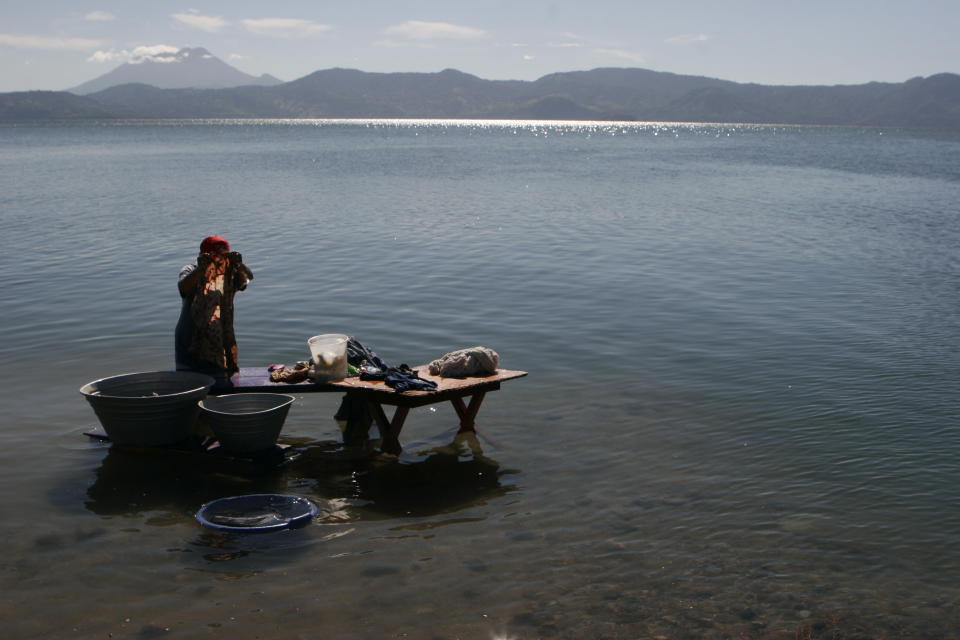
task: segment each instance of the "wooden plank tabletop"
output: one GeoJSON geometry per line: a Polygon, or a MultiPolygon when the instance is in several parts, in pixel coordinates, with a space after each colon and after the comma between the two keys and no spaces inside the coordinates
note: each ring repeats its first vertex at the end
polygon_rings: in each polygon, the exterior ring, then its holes
{"type": "Polygon", "coordinates": [[[435,382],[438,386],[436,390],[426,391],[413,390],[400,393],[389,387],[383,381],[363,380],[356,378],[349,378],[326,385],[343,391],[361,394],[383,404],[412,407],[421,406],[453,398],[499,389],[501,382],[528,376],[526,371],[500,369],[488,376],[477,376],[461,378],[448,378],[430,375],[426,364],[413,368],[421,378],[435,382]]]}
{"type": "Polygon", "coordinates": [[[270,379],[270,373],[265,365],[258,367],[241,367],[239,371],[231,377],[229,386],[217,383],[210,391],[211,395],[216,395],[240,393],[302,393],[333,392],[340,391],[325,384],[319,385],[308,380],[296,383],[274,382],[270,379]]]}
{"type": "Polygon", "coordinates": [[[266,367],[243,367],[232,377],[230,386],[214,386],[211,395],[256,392],[285,393],[347,392],[360,393],[384,404],[415,407],[433,403],[455,397],[461,397],[478,392],[499,389],[501,382],[528,376],[526,371],[499,369],[492,375],[461,378],[446,378],[430,375],[426,364],[414,368],[422,378],[437,383],[437,389],[432,391],[408,391],[400,393],[387,386],[383,381],[364,381],[356,377],[319,385],[309,381],[294,383],[272,382],[266,367]]]}

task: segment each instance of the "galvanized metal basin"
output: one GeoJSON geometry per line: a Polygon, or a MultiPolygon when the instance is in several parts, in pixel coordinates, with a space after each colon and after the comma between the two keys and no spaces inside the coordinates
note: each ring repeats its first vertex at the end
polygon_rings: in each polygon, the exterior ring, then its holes
{"type": "Polygon", "coordinates": [[[85,385],[79,389],[92,407],[112,443],[133,446],[157,446],[173,444],[185,440],[196,432],[199,409],[198,402],[206,396],[214,381],[212,377],[200,373],[176,371],[153,371],[127,374],[100,379],[85,385]]]}
{"type": "Polygon", "coordinates": [[[266,450],[274,446],[278,438],[291,405],[295,398],[291,395],[272,393],[241,393],[202,399],[199,403],[202,420],[208,424],[224,449],[240,453],[248,453],[266,450]]]}

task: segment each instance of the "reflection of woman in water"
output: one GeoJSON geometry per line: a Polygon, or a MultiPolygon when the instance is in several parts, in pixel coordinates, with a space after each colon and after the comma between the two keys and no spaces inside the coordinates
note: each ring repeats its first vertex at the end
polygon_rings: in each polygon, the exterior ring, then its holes
{"type": "Polygon", "coordinates": [[[237,371],[237,349],[233,326],[233,298],[236,292],[244,290],[254,274],[243,264],[241,254],[231,251],[227,240],[220,236],[208,236],[202,241],[197,262],[186,265],[181,269],[178,285],[182,301],[181,312],[175,332],[176,370],[198,371],[220,378],[228,377],[237,371]]]}

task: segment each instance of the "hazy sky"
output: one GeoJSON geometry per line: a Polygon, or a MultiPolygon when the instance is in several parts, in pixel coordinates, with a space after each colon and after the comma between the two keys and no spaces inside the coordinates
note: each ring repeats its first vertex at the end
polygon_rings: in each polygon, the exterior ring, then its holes
{"type": "Polygon", "coordinates": [[[35,0],[24,2],[5,0],[0,5],[0,91],[70,88],[100,75],[126,61],[187,46],[200,46],[248,74],[271,73],[286,82],[323,68],[344,67],[377,72],[408,71],[434,72],[450,67],[488,79],[535,79],[550,72],[610,67],[635,67],[766,84],[857,84],[875,80],[899,82],[920,75],[960,71],[960,0],[887,1],[883,0],[479,0],[354,0],[335,2],[323,0],[186,0],[186,4],[164,0],[35,0]]]}

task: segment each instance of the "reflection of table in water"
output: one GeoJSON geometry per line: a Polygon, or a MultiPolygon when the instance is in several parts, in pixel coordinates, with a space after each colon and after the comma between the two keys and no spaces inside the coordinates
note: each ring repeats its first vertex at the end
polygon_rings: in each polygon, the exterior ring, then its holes
{"type": "Polygon", "coordinates": [[[429,375],[426,365],[415,368],[420,377],[437,383],[437,390],[396,392],[382,381],[364,381],[357,378],[347,378],[341,381],[322,384],[306,382],[290,384],[272,382],[265,367],[243,368],[231,378],[231,386],[218,386],[213,388],[212,394],[255,392],[297,393],[324,392],[344,392],[366,402],[377,425],[381,436],[381,448],[384,452],[398,454],[402,451],[399,436],[410,409],[446,401],[452,404],[459,418],[460,431],[474,431],[476,416],[487,392],[498,390],[502,382],[526,376],[528,372],[500,369],[492,375],[462,378],[445,378],[429,375]],[[384,405],[396,407],[392,418],[388,418],[384,410],[384,405]]]}

